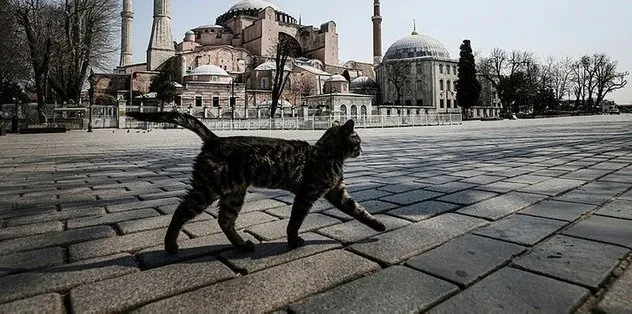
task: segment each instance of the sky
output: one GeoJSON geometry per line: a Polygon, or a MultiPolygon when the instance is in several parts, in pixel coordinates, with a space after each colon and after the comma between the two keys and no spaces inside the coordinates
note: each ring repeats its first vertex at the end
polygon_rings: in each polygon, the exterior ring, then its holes
{"type": "MultiPolygon", "coordinates": [[[[436,38],[444,44],[453,58],[458,59],[460,45],[463,39],[471,39],[473,50],[486,57],[493,48],[528,51],[543,59],[550,56],[561,58],[568,56],[575,58],[586,54],[605,53],[618,62],[618,70],[632,72],[632,0],[475,0],[428,1],[422,0],[381,0],[382,11],[383,53],[396,40],[410,34],[415,20],[418,32],[436,38]]],[[[350,60],[372,62],[372,28],[373,0],[269,0],[297,19],[301,17],[303,24],[317,26],[332,19],[336,23],[339,36],[339,56],[342,62],[350,60]]],[[[229,9],[238,0],[172,0],[172,23],[174,40],[181,41],[186,31],[200,25],[215,23],[215,19],[229,9]]],[[[133,34],[133,53],[135,62],[144,62],[150,34],[153,16],[153,0],[133,0],[134,15],[133,34]]],[[[627,87],[607,96],[620,104],[632,103],[632,76],[627,76],[630,83],[627,87]]]]}

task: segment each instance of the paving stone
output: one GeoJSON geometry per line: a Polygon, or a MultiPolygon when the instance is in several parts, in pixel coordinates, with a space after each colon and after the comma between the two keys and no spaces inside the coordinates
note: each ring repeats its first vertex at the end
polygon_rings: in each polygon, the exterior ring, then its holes
{"type": "Polygon", "coordinates": [[[67,228],[70,229],[82,228],[84,227],[108,224],[114,224],[123,221],[159,216],[160,214],[155,210],[150,208],[141,209],[125,212],[106,214],[96,217],[90,217],[71,219],[67,221],[67,228]]]}
{"type": "Polygon", "coordinates": [[[6,302],[52,292],[65,292],[77,286],[120,276],[139,271],[135,260],[128,254],[121,254],[103,258],[85,261],[48,268],[34,272],[29,272],[11,275],[0,278],[0,303],[6,302]]]}
{"type": "Polygon", "coordinates": [[[350,193],[351,197],[356,201],[362,203],[369,200],[372,200],[385,197],[386,196],[392,195],[391,193],[375,189],[369,189],[371,190],[366,190],[358,191],[350,193]]]}
{"type": "Polygon", "coordinates": [[[509,311],[513,313],[532,313],[536,312],[565,313],[572,312],[577,306],[589,293],[587,289],[531,273],[512,268],[503,268],[489,276],[429,311],[429,313],[501,313],[509,311]]]}
{"type": "Polygon", "coordinates": [[[595,289],[599,287],[615,267],[628,253],[628,249],[612,245],[586,240],[564,236],[555,236],[532,249],[529,253],[516,260],[515,264],[524,269],[595,289]]]}
{"type": "Polygon", "coordinates": [[[605,294],[603,298],[597,305],[597,312],[618,314],[629,313],[632,308],[632,298],[630,298],[630,291],[632,291],[632,268],[628,267],[625,271],[622,276],[615,281],[605,294]]]}
{"type": "Polygon", "coordinates": [[[90,208],[88,209],[77,210],[59,211],[54,211],[47,213],[43,214],[20,217],[10,219],[6,222],[8,227],[13,226],[17,226],[30,224],[51,221],[60,220],[58,221],[76,218],[97,216],[106,214],[104,208],[90,208]]]}
{"type": "Polygon", "coordinates": [[[467,205],[473,204],[484,200],[490,198],[497,196],[499,194],[495,193],[486,191],[474,190],[465,190],[440,197],[436,200],[449,202],[458,204],[467,205]]]}
{"type": "Polygon", "coordinates": [[[353,179],[347,179],[345,180],[347,184],[347,189],[351,194],[359,191],[373,189],[378,188],[384,186],[384,184],[382,183],[372,182],[368,181],[362,182],[355,182],[355,178],[353,179]]]}
{"type": "Polygon", "coordinates": [[[183,294],[147,305],[139,309],[139,313],[171,312],[175,311],[190,312],[269,312],[313,294],[341,284],[377,269],[378,265],[351,253],[339,250],[335,250],[304,258],[248,275],[183,294]]]}
{"type": "Polygon", "coordinates": [[[474,231],[475,234],[524,245],[532,246],[565,226],[568,222],[523,215],[514,215],[495,222],[487,226],[474,231]]]}
{"type": "Polygon", "coordinates": [[[471,183],[479,185],[487,184],[499,181],[506,179],[505,177],[485,174],[486,175],[481,175],[467,178],[460,181],[461,182],[467,183],[471,183]]]}
{"type": "Polygon", "coordinates": [[[481,226],[486,225],[488,221],[461,215],[448,213],[426,220],[389,232],[378,235],[372,238],[376,241],[366,241],[362,243],[353,244],[350,248],[354,251],[365,256],[368,256],[385,264],[396,264],[430,249],[481,226]]]}
{"type": "Polygon", "coordinates": [[[66,254],[64,249],[60,247],[52,247],[44,249],[12,254],[6,254],[0,255],[0,277],[16,273],[63,264],[65,261],[66,254]]]}
{"type": "MultiPolygon", "coordinates": [[[[202,221],[187,223],[183,229],[192,237],[200,237],[222,232],[218,222],[211,217],[211,220],[205,219],[202,221]]],[[[262,212],[247,212],[239,215],[235,224],[237,230],[243,229],[252,226],[278,220],[277,218],[262,212]]]]}
{"type": "Polygon", "coordinates": [[[0,228],[0,241],[8,239],[18,238],[23,237],[35,235],[44,234],[57,231],[63,231],[63,226],[62,222],[58,221],[48,221],[50,222],[45,222],[27,225],[12,227],[0,228]]]}
{"type": "MultiPolygon", "coordinates": [[[[164,242],[164,238],[166,233],[166,229],[159,229],[150,231],[136,233],[125,235],[106,238],[74,244],[69,246],[69,260],[75,261],[127,252],[128,253],[136,252],[146,248],[154,246],[164,242]]],[[[184,240],[189,238],[181,232],[178,240],[184,240]]]]}
{"type": "Polygon", "coordinates": [[[632,221],[601,216],[593,215],[585,220],[581,221],[565,230],[563,234],[581,238],[603,242],[632,248],[632,221]]]}
{"type": "Polygon", "coordinates": [[[114,213],[128,211],[136,209],[140,209],[156,207],[165,205],[170,204],[179,204],[181,200],[178,198],[172,197],[170,198],[158,199],[143,201],[139,201],[108,206],[105,207],[109,213],[114,213]]]}
{"type": "Polygon", "coordinates": [[[510,192],[466,207],[460,209],[456,212],[474,216],[494,220],[496,220],[518,211],[528,206],[543,200],[547,196],[514,192],[510,192]]]}
{"type": "Polygon", "coordinates": [[[287,206],[287,204],[276,200],[268,199],[262,199],[264,200],[260,200],[251,202],[246,202],[242,207],[242,211],[241,209],[240,214],[245,213],[256,211],[260,211],[265,210],[271,208],[279,207],[283,206],[287,206]]]}
{"type": "Polygon", "coordinates": [[[530,184],[536,184],[545,181],[549,180],[552,178],[545,176],[524,175],[518,175],[520,176],[510,178],[505,180],[505,181],[518,183],[530,184]]]}
{"type": "MultiPolygon", "coordinates": [[[[632,200],[627,200],[621,199],[619,200],[615,200],[603,206],[603,207],[596,211],[596,214],[603,216],[607,216],[617,218],[628,219],[632,220],[632,200]]],[[[2,229],[0,229],[1,234],[2,229]]]]}
{"type": "Polygon", "coordinates": [[[423,188],[429,184],[418,183],[416,182],[403,182],[405,183],[394,184],[390,184],[379,188],[377,189],[392,193],[399,193],[406,192],[411,190],[415,190],[423,188]]]}
{"type": "Polygon", "coordinates": [[[592,181],[597,179],[611,172],[612,170],[589,169],[580,169],[575,171],[571,172],[560,177],[562,179],[574,179],[588,181],[592,181]]]}
{"type": "MultiPolygon", "coordinates": [[[[345,243],[349,243],[359,241],[370,237],[380,233],[363,224],[356,220],[351,221],[323,228],[318,230],[319,233],[342,242],[345,243]]],[[[399,228],[410,224],[410,222],[405,220],[385,215],[376,215],[375,217],[380,221],[385,224],[387,231],[399,228]]]]}
{"type": "Polygon", "coordinates": [[[524,183],[519,183],[503,181],[499,181],[501,182],[496,182],[484,185],[482,185],[477,187],[478,190],[482,190],[500,193],[504,193],[516,190],[526,186],[528,185],[524,183]]]}
{"type": "Polygon", "coordinates": [[[182,197],[186,195],[187,191],[185,190],[165,191],[158,189],[157,192],[153,193],[141,194],[138,196],[141,201],[157,200],[162,199],[168,199],[176,197],[176,198],[180,199],[180,197],[182,197]]]}
{"type": "Polygon", "coordinates": [[[515,256],[521,254],[525,249],[524,247],[506,242],[468,234],[450,241],[438,247],[427,252],[412,258],[406,262],[406,265],[436,276],[446,279],[464,286],[468,286],[474,282],[490,273],[509,261],[515,256]]]}
{"type": "Polygon", "coordinates": [[[54,313],[62,314],[66,313],[61,295],[55,293],[51,293],[15,301],[0,305],[0,313],[45,313],[56,314],[54,313]]]}
{"type": "Polygon", "coordinates": [[[424,310],[440,301],[448,296],[457,292],[458,288],[454,285],[406,267],[398,266],[393,266],[366,277],[359,279],[306,299],[297,304],[291,305],[289,309],[294,313],[322,313],[327,312],[350,313],[393,313],[416,312],[424,310]],[[379,291],[379,296],[376,296],[376,291],[379,291]]]}
{"type": "Polygon", "coordinates": [[[428,186],[424,189],[445,193],[452,193],[472,188],[477,186],[476,184],[468,183],[457,181],[453,182],[451,182],[439,185],[434,185],[428,186]]]}
{"type": "MultiPolygon", "coordinates": [[[[180,248],[177,254],[167,254],[164,250],[164,245],[160,245],[145,249],[139,252],[135,255],[140,262],[143,269],[149,269],[197,258],[199,257],[211,255],[230,250],[234,248],[223,233],[208,236],[185,240],[178,242],[180,248]]],[[[252,235],[241,233],[239,234],[246,240],[251,240],[254,244],[259,243],[252,235]]]]}
{"type": "Polygon", "coordinates": [[[621,195],[619,198],[628,200],[632,200],[632,190],[629,191],[621,195]]]}
{"type": "Polygon", "coordinates": [[[389,211],[388,214],[416,222],[430,218],[443,213],[451,211],[459,207],[459,205],[454,204],[435,201],[427,201],[419,203],[402,207],[389,211]]]}
{"type": "Polygon", "coordinates": [[[416,203],[435,198],[445,194],[431,191],[420,189],[416,190],[398,194],[382,198],[382,200],[402,205],[408,205],[416,203]]]}
{"type": "MultiPolygon", "coordinates": [[[[132,220],[120,222],[116,224],[117,228],[124,234],[136,233],[137,232],[153,230],[168,227],[172,217],[172,215],[161,215],[152,217],[141,219],[132,220]]],[[[208,220],[212,220],[214,218],[212,216],[206,213],[201,213],[203,214],[198,215],[187,223],[187,225],[196,222],[208,220]]]]}
{"type": "MultiPolygon", "coordinates": [[[[247,228],[247,231],[254,234],[258,237],[265,240],[272,240],[282,238],[287,236],[286,230],[289,219],[284,219],[261,224],[247,228]]],[[[312,213],[306,217],[300,229],[300,232],[312,231],[321,228],[340,223],[341,221],[331,217],[316,213],[312,213]]]]}
{"type": "Polygon", "coordinates": [[[226,252],[220,253],[222,260],[226,261],[232,268],[244,273],[252,273],[267,268],[316,254],[325,251],[342,247],[338,242],[324,236],[312,233],[305,233],[300,236],[306,241],[305,245],[294,250],[290,250],[285,239],[280,239],[269,242],[264,242],[257,245],[254,251],[250,252],[241,252],[234,249],[226,252]]]}
{"type": "Polygon", "coordinates": [[[70,299],[74,313],[86,313],[125,312],[154,301],[206,286],[221,281],[234,278],[235,274],[227,267],[220,262],[211,257],[204,257],[199,259],[135,273],[120,277],[78,287],[71,290],[70,299]]]}
{"type": "Polygon", "coordinates": [[[116,234],[112,228],[107,226],[97,226],[79,229],[63,231],[15,239],[7,240],[0,242],[0,251],[4,254],[26,251],[49,247],[56,246],[63,246],[79,242],[115,236],[116,234]]]}
{"type": "Polygon", "coordinates": [[[585,181],[565,179],[554,178],[547,181],[542,182],[517,190],[522,192],[542,194],[552,196],[554,196],[573,189],[578,187],[585,183],[585,181]]]}
{"type": "Polygon", "coordinates": [[[556,219],[572,222],[597,207],[594,205],[575,203],[560,201],[556,199],[544,201],[529,207],[519,212],[521,214],[540,217],[556,219]]]}
{"type": "Polygon", "coordinates": [[[613,198],[615,193],[600,191],[589,190],[578,188],[556,197],[555,199],[570,202],[588,204],[596,205],[600,205],[604,203],[613,198]]]}

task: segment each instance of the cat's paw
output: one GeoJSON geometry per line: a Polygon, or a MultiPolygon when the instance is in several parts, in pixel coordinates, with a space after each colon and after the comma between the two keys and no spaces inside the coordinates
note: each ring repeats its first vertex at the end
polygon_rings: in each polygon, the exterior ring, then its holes
{"type": "Polygon", "coordinates": [[[386,231],[386,227],[383,223],[379,221],[375,221],[375,223],[371,226],[372,228],[373,229],[380,232],[386,231]]]}
{"type": "Polygon", "coordinates": [[[253,242],[249,240],[245,241],[241,245],[237,246],[237,250],[241,252],[249,252],[254,250],[254,246],[255,246],[253,242]]]}
{"type": "Polygon", "coordinates": [[[288,240],[288,244],[290,249],[295,249],[301,247],[305,245],[305,240],[300,237],[293,237],[289,239],[288,240]]]}
{"type": "Polygon", "coordinates": [[[179,247],[176,241],[173,242],[165,242],[165,251],[170,255],[174,255],[178,253],[179,247]]]}

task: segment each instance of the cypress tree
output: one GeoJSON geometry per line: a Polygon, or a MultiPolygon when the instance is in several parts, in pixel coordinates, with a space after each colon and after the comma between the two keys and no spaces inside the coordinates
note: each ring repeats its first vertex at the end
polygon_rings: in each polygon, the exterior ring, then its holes
{"type": "Polygon", "coordinates": [[[470,40],[465,39],[460,47],[460,56],[458,64],[457,98],[458,105],[462,108],[462,113],[464,117],[466,117],[466,113],[477,101],[481,92],[481,85],[476,76],[476,69],[475,60],[472,51],[470,40]]]}

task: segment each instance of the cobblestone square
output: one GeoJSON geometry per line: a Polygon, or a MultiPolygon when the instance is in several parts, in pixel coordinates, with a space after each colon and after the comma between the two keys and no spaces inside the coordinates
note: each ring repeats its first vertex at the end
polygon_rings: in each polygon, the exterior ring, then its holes
{"type": "MultiPolygon", "coordinates": [[[[559,312],[589,311],[596,308],[632,311],[626,296],[631,295],[632,205],[632,115],[482,122],[469,120],[460,126],[446,126],[356,130],[363,140],[363,155],[346,163],[345,174],[350,194],[387,224],[387,231],[378,233],[352,220],[325,202],[318,202],[301,229],[307,246],[288,252],[284,236],[293,197],[288,192],[251,189],[236,224],[240,232],[257,244],[253,253],[236,252],[217,226],[217,209],[213,207],[185,226],[180,236],[181,251],[178,256],[167,256],[162,249],[162,238],[179,198],[187,189],[192,163],[202,144],[196,135],[186,130],[97,130],[92,133],[77,131],[61,134],[0,136],[0,312],[35,312],[66,313],[141,311],[227,312],[313,311],[405,311],[456,312],[480,311],[559,312]]],[[[252,135],[316,141],[323,131],[218,131],[219,136],[252,135]]]]}

